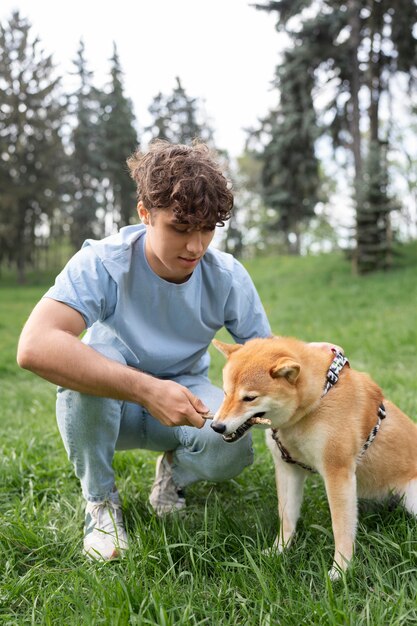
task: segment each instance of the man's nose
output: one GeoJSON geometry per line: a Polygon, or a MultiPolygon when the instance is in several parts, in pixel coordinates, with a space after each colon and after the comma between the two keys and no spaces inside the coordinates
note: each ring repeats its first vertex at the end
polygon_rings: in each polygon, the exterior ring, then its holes
{"type": "Polygon", "coordinates": [[[198,255],[202,252],[204,248],[202,240],[202,235],[200,230],[195,230],[190,233],[190,236],[187,241],[187,250],[192,253],[198,255]]]}

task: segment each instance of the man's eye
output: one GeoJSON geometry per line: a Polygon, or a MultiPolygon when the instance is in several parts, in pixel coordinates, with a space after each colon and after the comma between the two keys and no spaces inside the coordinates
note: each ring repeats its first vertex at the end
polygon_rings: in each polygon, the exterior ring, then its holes
{"type": "Polygon", "coordinates": [[[255,400],[256,398],[257,400],[257,396],[244,396],[242,399],[242,401],[247,402],[251,402],[255,400]]]}

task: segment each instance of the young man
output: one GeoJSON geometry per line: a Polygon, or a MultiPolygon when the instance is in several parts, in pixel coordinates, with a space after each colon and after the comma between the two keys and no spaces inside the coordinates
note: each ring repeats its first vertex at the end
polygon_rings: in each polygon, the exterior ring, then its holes
{"type": "Polygon", "coordinates": [[[127,161],[138,190],[138,213],[143,225],[125,227],[117,234],[100,241],[88,240],[57,277],[55,284],[36,306],[23,329],[18,348],[18,364],[58,385],[57,416],[60,432],[87,501],[84,552],[95,558],[110,559],[121,555],[128,547],[112,465],[115,449],[141,448],[164,452],[157,460],[156,478],[148,500],[158,515],[184,508],[184,487],[198,480],[221,481],[237,475],[252,462],[251,439],[247,436],[231,447],[215,433],[203,416],[207,411],[216,412],[224,394],[208,380],[209,357],[207,349],[216,332],[225,325],[236,342],[271,335],[268,321],[251,279],[242,265],[231,256],[209,247],[216,225],[224,225],[232,210],[233,196],[219,166],[204,145],[185,146],[155,141],[146,154],[136,153],[127,161]]]}

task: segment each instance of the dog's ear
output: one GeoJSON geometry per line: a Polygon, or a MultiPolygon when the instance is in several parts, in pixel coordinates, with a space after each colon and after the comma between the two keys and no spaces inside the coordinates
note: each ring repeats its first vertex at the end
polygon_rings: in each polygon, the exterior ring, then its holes
{"type": "Polygon", "coordinates": [[[212,343],[216,348],[218,350],[227,358],[234,352],[242,347],[240,344],[228,344],[215,339],[214,340],[213,338],[212,343]]]}
{"type": "Polygon", "coordinates": [[[276,363],[270,370],[270,374],[272,378],[278,378],[282,377],[287,379],[290,383],[294,384],[296,381],[299,375],[301,367],[299,363],[287,357],[281,357],[276,363]]]}

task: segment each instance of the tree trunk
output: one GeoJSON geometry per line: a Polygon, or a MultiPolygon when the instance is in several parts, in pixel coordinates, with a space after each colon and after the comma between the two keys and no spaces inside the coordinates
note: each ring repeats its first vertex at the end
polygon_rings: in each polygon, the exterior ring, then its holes
{"type": "MultiPolygon", "coordinates": [[[[360,128],[360,107],[359,102],[360,80],[360,73],[358,55],[358,51],[360,43],[360,5],[358,0],[348,0],[349,22],[351,30],[350,41],[351,63],[352,72],[351,81],[351,106],[350,125],[352,140],[352,149],[354,161],[355,177],[354,183],[356,211],[357,215],[360,210],[363,186],[363,169],[362,152],[360,128]]],[[[360,254],[358,238],[359,225],[357,219],[357,247],[352,259],[354,272],[358,270],[358,257],[360,254]]]]}

